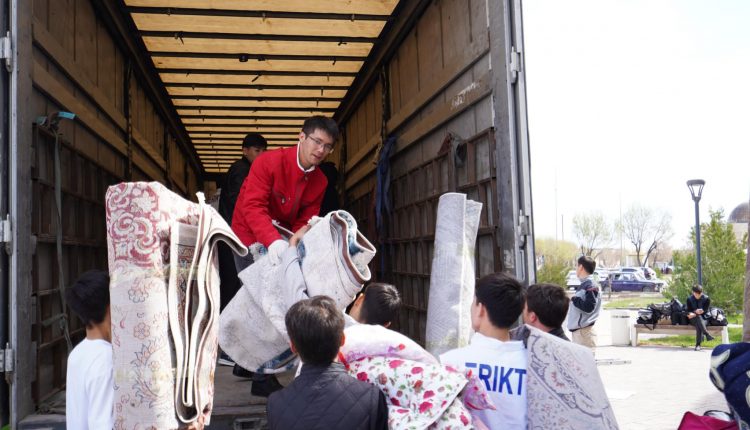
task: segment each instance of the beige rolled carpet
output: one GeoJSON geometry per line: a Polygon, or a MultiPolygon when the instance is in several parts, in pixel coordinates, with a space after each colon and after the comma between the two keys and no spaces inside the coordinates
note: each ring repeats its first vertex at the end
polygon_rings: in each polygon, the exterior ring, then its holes
{"type": "Polygon", "coordinates": [[[441,196],[438,203],[434,250],[431,272],[426,331],[426,348],[433,356],[438,356],[446,351],[468,345],[472,333],[470,307],[473,300],[475,279],[475,247],[481,212],[482,204],[468,199],[464,193],[446,193],[441,196]]]}
{"type": "Polygon", "coordinates": [[[120,183],[109,188],[106,195],[106,204],[115,398],[115,428],[148,428],[169,429],[184,428],[193,423],[209,424],[213,401],[213,379],[218,348],[219,285],[216,246],[218,241],[225,241],[239,254],[248,252],[220,215],[203,201],[203,194],[199,193],[199,204],[192,203],[171,192],[158,182],[120,183]]]}

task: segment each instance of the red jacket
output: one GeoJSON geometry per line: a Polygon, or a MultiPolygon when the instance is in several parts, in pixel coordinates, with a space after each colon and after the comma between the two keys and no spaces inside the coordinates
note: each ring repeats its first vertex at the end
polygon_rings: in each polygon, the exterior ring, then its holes
{"type": "Polygon", "coordinates": [[[317,168],[307,173],[303,172],[297,161],[297,146],[264,152],[253,162],[249,174],[243,183],[235,206],[232,221],[232,229],[246,246],[260,241],[266,247],[281,237],[270,221],[275,220],[285,228],[295,231],[304,226],[312,216],[318,215],[327,183],[325,175],[317,168]]]}

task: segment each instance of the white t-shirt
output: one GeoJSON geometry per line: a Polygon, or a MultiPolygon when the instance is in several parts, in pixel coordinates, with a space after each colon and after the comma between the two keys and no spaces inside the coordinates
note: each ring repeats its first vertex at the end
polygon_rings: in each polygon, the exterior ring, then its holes
{"type": "Polygon", "coordinates": [[[85,339],[75,347],[68,358],[67,366],[66,411],[66,425],[67,429],[86,430],[113,429],[113,378],[112,345],[105,340],[99,339],[93,340],[85,339]]]}
{"type": "Polygon", "coordinates": [[[526,376],[527,362],[526,351],[521,340],[504,342],[483,335],[479,333],[474,333],[469,346],[449,351],[439,356],[442,364],[460,368],[472,369],[474,374],[484,383],[491,399],[496,406],[496,410],[483,410],[476,413],[488,427],[494,430],[503,429],[526,429],[527,403],[527,380],[526,376]]]}

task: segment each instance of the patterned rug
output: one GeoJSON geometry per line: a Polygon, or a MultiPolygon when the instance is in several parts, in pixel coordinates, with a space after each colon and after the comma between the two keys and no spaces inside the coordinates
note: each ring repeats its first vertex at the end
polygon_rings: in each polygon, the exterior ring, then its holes
{"type": "Polygon", "coordinates": [[[217,241],[225,241],[238,255],[248,252],[219,214],[204,202],[202,193],[198,193],[199,203],[192,203],[171,192],[158,182],[120,183],[109,188],[106,195],[106,205],[110,283],[115,400],[115,429],[169,429],[184,428],[193,423],[209,424],[213,400],[213,384],[218,342],[219,283],[216,249],[217,241]]]}

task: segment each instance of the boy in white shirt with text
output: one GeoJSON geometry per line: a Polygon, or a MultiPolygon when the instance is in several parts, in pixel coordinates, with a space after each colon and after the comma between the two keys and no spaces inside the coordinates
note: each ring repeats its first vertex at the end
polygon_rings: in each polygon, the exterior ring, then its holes
{"type": "Polygon", "coordinates": [[[468,346],[448,351],[440,356],[440,363],[458,368],[471,369],[485,385],[491,399],[496,406],[496,410],[482,410],[477,413],[484,423],[491,429],[526,429],[527,402],[526,381],[527,356],[523,341],[512,341],[509,334],[512,324],[518,320],[524,307],[524,291],[522,286],[514,277],[501,273],[486,275],[478,281],[475,288],[475,296],[471,311],[472,326],[475,332],[468,346]]]}

